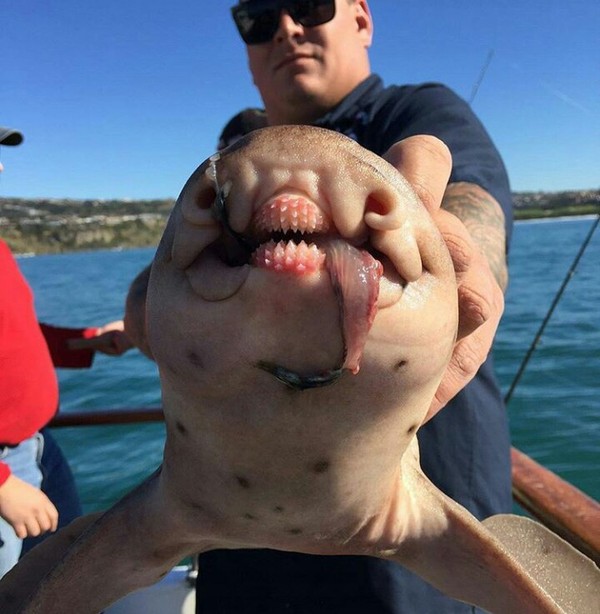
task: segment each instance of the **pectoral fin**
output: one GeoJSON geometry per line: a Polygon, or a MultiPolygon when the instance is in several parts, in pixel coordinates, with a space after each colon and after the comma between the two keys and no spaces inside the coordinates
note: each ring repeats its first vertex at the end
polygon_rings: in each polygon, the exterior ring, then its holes
{"type": "Polygon", "coordinates": [[[171,525],[172,514],[160,485],[160,475],[158,471],[154,475],[105,513],[81,519],[36,548],[0,582],[0,611],[4,614],[53,614],[98,612],[128,593],[156,582],[177,562],[194,550],[193,546],[176,538],[177,528],[171,525]],[[19,586],[19,580],[24,578],[25,586],[19,586]]]}
{"type": "Polygon", "coordinates": [[[32,550],[5,576],[1,579],[0,588],[0,612],[6,613],[22,611],[24,603],[44,578],[62,559],[78,538],[95,523],[102,514],[98,513],[79,518],[74,521],[54,535],[50,536],[32,550]]]}
{"type": "Polygon", "coordinates": [[[564,610],[537,581],[535,571],[529,573],[496,535],[460,505],[445,495],[430,482],[417,465],[416,456],[411,466],[405,463],[404,479],[413,498],[414,516],[411,520],[412,530],[406,533],[403,542],[393,558],[417,574],[450,597],[478,606],[493,614],[566,614],[564,610]]]}
{"type": "Polygon", "coordinates": [[[581,614],[598,614],[600,610],[600,570],[593,562],[561,538],[537,522],[525,517],[507,514],[494,516],[483,521],[484,527],[497,538],[511,555],[560,606],[566,613],[581,614]]]}

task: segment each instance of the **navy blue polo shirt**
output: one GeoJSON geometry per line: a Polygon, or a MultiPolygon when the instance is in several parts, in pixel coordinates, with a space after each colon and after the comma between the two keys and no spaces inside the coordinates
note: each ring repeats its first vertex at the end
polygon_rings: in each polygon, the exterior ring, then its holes
{"type": "MultiPolygon", "coordinates": [[[[369,557],[325,557],[267,550],[217,550],[201,555],[197,587],[197,614],[455,614],[479,611],[472,607],[447,598],[425,582],[397,564],[369,557]]],[[[385,87],[377,75],[372,75],[347,96],[338,106],[317,121],[314,125],[343,133],[378,155],[383,155],[392,144],[406,137],[421,134],[434,135],[446,143],[452,153],[453,165],[450,182],[473,182],[489,192],[500,204],[505,214],[507,238],[512,230],[512,201],[505,167],[488,134],[467,103],[444,85],[434,83],[385,87]]],[[[480,518],[511,511],[510,445],[507,416],[490,357],[469,385],[418,432],[423,470],[440,489],[480,518]]],[[[261,110],[247,109],[231,120],[224,129],[219,144],[221,149],[249,131],[266,125],[266,117],[261,110]]]]}

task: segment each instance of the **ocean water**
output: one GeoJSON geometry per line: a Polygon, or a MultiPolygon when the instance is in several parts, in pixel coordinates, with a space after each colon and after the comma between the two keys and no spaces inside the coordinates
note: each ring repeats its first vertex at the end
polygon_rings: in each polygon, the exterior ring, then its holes
{"type": "MultiPolygon", "coordinates": [[[[600,495],[600,229],[590,243],[512,397],[508,408],[514,445],[599,501],[600,495]]],[[[511,278],[504,315],[494,350],[497,372],[504,391],[508,390],[516,372],[594,220],[590,217],[562,220],[516,223],[510,257],[511,278]]],[[[83,326],[105,323],[122,317],[124,300],[131,279],[152,259],[153,249],[135,249],[20,258],[18,263],[35,292],[39,319],[60,325],[83,326]]],[[[103,508],[146,477],[160,464],[165,429],[162,424],[125,426],[66,428],[53,430],[73,468],[86,512],[103,508]]],[[[59,370],[62,412],[115,408],[160,407],[160,390],[155,365],[135,350],[119,358],[97,356],[92,370],[59,370]]]]}

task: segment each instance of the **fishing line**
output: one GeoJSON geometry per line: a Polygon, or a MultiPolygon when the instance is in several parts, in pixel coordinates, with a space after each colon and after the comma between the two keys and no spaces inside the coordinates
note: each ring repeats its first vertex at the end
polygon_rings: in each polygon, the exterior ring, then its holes
{"type": "Polygon", "coordinates": [[[469,104],[472,105],[477,95],[479,89],[485,77],[494,55],[495,51],[493,48],[488,53],[488,54],[484,63],[481,69],[478,77],[474,84],[469,100],[469,104]]]}
{"type": "Polygon", "coordinates": [[[552,302],[552,303],[520,366],[504,399],[504,404],[508,404],[516,387],[520,380],[525,370],[530,359],[533,354],[554,311],[560,300],[565,289],[575,272],[576,268],[600,222],[600,213],[596,218],[579,250],[560,287],[552,302]]]}

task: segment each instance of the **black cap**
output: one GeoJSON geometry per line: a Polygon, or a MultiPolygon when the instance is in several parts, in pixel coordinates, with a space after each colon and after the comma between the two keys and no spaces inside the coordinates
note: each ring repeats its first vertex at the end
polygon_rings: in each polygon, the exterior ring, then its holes
{"type": "Polygon", "coordinates": [[[0,126],[0,145],[13,146],[19,145],[23,141],[23,137],[22,133],[17,130],[6,127],[0,126]]]}

